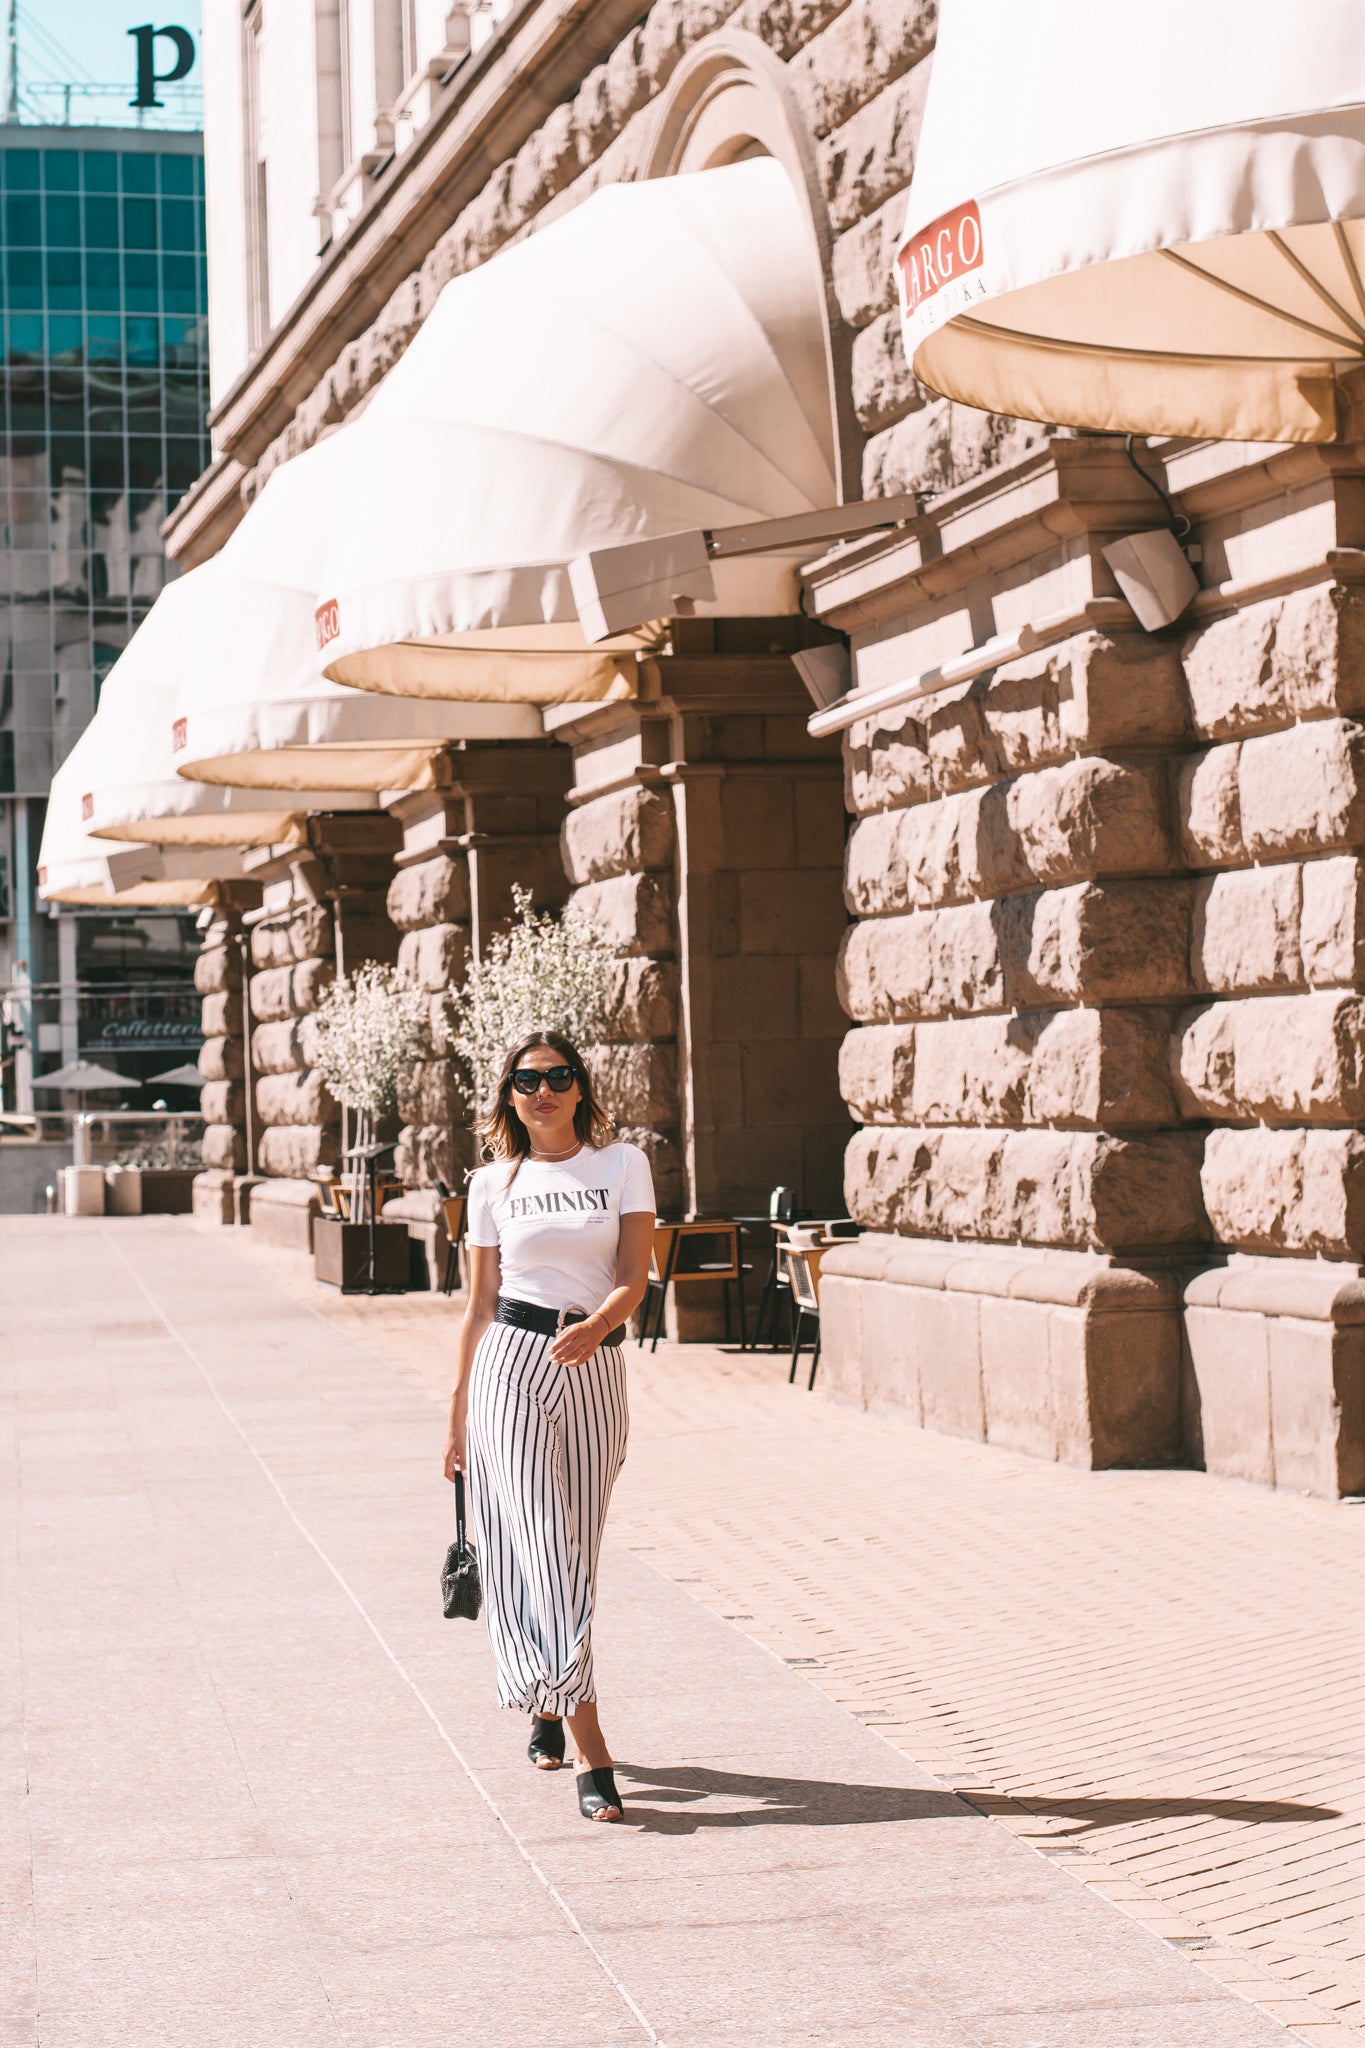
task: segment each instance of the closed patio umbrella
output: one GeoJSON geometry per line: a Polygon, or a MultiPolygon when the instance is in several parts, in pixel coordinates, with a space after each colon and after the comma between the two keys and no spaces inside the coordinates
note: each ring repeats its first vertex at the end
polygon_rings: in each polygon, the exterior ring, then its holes
{"type": "MultiPolygon", "coordinates": [[[[568,566],[584,553],[633,541],[802,514],[835,503],[833,426],[816,248],[787,175],[772,159],[669,178],[607,187],[524,241],[448,284],[408,349],[371,398],[348,450],[317,623],[327,675],[343,683],[391,694],[546,705],[633,695],[638,650],[660,643],[661,627],[586,644],[568,566]]],[[[715,596],[696,599],[700,612],[756,615],[796,611],[799,552],[714,563],[715,596]]]]}
{"type": "Polygon", "coordinates": [[[326,679],[321,671],[314,614],[344,461],[357,430],[344,427],[275,470],[224,547],[196,579],[196,658],[180,671],[173,716],[173,754],[180,774],[206,783],[279,788],[302,794],[332,788],[361,791],[417,788],[430,783],[432,759],[443,746],[463,739],[541,736],[541,720],[529,705],[455,705],[371,696],[326,679]]]}
{"type": "Polygon", "coordinates": [[[898,262],[905,345],[916,375],[935,391],[986,410],[1097,429],[1277,442],[1334,440],[1345,417],[1341,377],[1365,361],[1365,29],[1355,0],[1109,0],[1034,0],[946,0],[898,262]]]}

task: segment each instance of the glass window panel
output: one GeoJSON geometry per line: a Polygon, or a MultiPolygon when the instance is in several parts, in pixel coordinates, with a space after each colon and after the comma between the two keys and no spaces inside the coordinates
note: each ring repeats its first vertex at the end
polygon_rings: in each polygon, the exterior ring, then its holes
{"type": "Polygon", "coordinates": [[[162,193],[192,196],[196,190],[194,175],[196,159],[190,155],[176,155],[166,154],[160,158],[160,180],[162,193]]]}
{"type": "Polygon", "coordinates": [[[200,441],[197,437],[169,437],[167,443],[167,483],[172,496],[183,493],[194,483],[204,466],[200,441]]]}
{"type": "Polygon", "coordinates": [[[129,318],[125,323],[126,346],[125,350],[127,362],[131,365],[158,366],[160,359],[160,344],[159,323],[155,320],[129,318]]]}
{"type": "Polygon", "coordinates": [[[161,240],[163,248],[170,251],[194,253],[199,245],[197,205],[191,200],[163,199],[161,203],[161,240]]]}
{"type": "Polygon", "coordinates": [[[39,182],[39,152],[31,149],[11,149],[0,152],[4,163],[6,188],[12,192],[18,190],[37,190],[39,182]]]}
{"type": "Polygon", "coordinates": [[[121,303],[120,260],[115,250],[87,250],[84,257],[87,303],[92,310],[109,313],[116,312],[121,303]]]}
{"type": "Polygon", "coordinates": [[[202,323],[196,318],[167,319],[163,324],[166,342],[166,361],[180,367],[199,369],[203,356],[202,323]]]}
{"type": "Polygon", "coordinates": [[[88,151],[83,154],[83,184],[87,192],[113,192],[117,190],[118,174],[118,155],[112,151],[88,151]]]}
{"type": "Polygon", "coordinates": [[[157,245],[157,207],[150,198],[125,197],[122,204],[124,246],[131,249],[154,249],[157,245]]]}
{"type": "Polygon", "coordinates": [[[200,377],[195,372],[171,370],[166,373],[163,387],[168,432],[182,434],[199,433],[205,409],[205,395],[200,377]]]}
{"type": "Polygon", "coordinates": [[[156,190],[156,158],[150,154],[122,153],[120,158],[122,185],[125,193],[150,193],[156,190]]]}
{"type": "Polygon", "coordinates": [[[10,382],[10,419],[12,431],[16,433],[43,433],[46,426],[46,403],[42,373],[37,370],[12,371],[10,382]]]}
{"type": "Polygon", "coordinates": [[[119,495],[126,489],[127,479],[125,444],[122,436],[104,435],[92,435],[89,442],[90,460],[90,481],[93,488],[104,493],[119,495]]]}
{"type": "Polygon", "coordinates": [[[83,484],[87,471],[86,443],[82,436],[70,434],[54,434],[49,443],[49,460],[50,476],[54,489],[79,479],[83,484]]]}
{"type": "Polygon", "coordinates": [[[62,314],[50,316],[48,324],[48,357],[64,364],[80,365],[84,352],[84,323],[79,315],[62,314]]]}
{"type": "Polygon", "coordinates": [[[43,296],[40,251],[17,251],[12,249],[7,252],[5,261],[6,281],[6,296],[9,309],[42,308],[43,296]]]}
{"type": "Polygon", "coordinates": [[[68,150],[57,151],[48,150],[43,153],[43,182],[47,191],[75,191],[79,184],[79,157],[76,152],[68,150]]]}
{"type": "Polygon", "coordinates": [[[38,247],[41,243],[41,219],[40,202],[36,195],[8,192],[5,201],[5,238],[11,248],[23,246],[38,247]]]}
{"type": "Polygon", "coordinates": [[[150,253],[125,253],[123,258],[125,302],[131,311],[150,312],[156,310],[159,304],[157,281],[157,257],[150,253]]]}
{"type": "Polygon", "coordinates": [[[102,249],[116,249],[120,243],[120,219],[118,201],[111,196],[87,195],[84,202],[85,216],[85,240],[88,245],[102,249]]]}
{"type": "Polygon", "coordinates": [[[11,314],[7,321],[7,351],[10,362],[40,358],[43,350],[43,322],[40,314],[11,314]]]}
{"type": "Polygon", "coordinates": [[[50,246],[76,248],[81,245],[80,200],[75,194],[60,193],[56,194],[48,193],[45,202],[46,243],[50,246]]]}
{"type": "Polygon", "coordinates": [[[163,260],[164,290],[164,304],[169,313],[194,313],[198,304],[198,262],[194,257],[180,256],[165,256],[163,260]]]}
{"type": "Polygon", "coordinates": [[[50,250],[46,252],[47,303],[51,310],[79,310],[81,303],[81,260],[78,250],[50,250]]]}
{"type": "Polygon", "coordinates": [[[87,359],[91,364],[120,363],[122,354],[122,337],[120,320],[106,315],[93,315],[86,320],[87,359]]]}
{"type": "Polygon", "coordinates": [[[128,449],[129,481],[132,491],[150,492],[159,488],[163,475],[162,445],[159,438],[138,436],[129,438],[128,449]]]}
{"type": "Polygon", "coordinates": [[[48,403],[50,424],[52,431],[70,435],[82,435],[85,427],[85,397],[83,389],[79,388],[74,393],[64,389],[50,391],[48,403]]]}

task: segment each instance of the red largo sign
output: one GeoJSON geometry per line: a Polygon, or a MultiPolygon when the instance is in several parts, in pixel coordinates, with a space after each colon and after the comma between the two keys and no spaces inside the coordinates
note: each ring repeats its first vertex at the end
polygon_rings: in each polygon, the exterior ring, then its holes
{"type": "Polygon", "coordinates": [[[942,325],[983,294],[963,284],[974,270],[981,270],[983,254],[979,215],[973,198],[918,230],[900,252],[900,290],[905,301],[905,320],[922,335],[942,325]],[[930,299],[940,300],[929,308],[930,299]]]}
{"type": "Polygon", "coordinates": [[[324,650],[328,644],[339,636],[339,615],[337,600],[329,600],[319,605],[315,612],[318,651],[324,650]]]}

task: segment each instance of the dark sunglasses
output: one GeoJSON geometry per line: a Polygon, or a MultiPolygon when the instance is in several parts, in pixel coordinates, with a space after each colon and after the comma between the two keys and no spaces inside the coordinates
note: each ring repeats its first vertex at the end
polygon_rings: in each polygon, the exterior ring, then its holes
{"type": "Polygon", "coordinates": [[[554,1093],[563,1094],[574,1084],[575,1078],[574,1070],[568,1065],[559,1065],[544,1070],[525,1067],[514,1070],[512,1077],[512,1086],[519,1095],[530,1097],[537,1093],[542,1082],[546,1082],[554,1093]]]}

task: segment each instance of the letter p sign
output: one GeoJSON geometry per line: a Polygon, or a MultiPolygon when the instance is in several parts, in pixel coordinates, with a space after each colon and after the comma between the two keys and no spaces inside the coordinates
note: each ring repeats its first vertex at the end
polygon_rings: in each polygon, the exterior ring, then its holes
{"type": "Polygon", "coordinates": [[[157,85],[174,83],[186,77],[195,62],[195,44],[192,35],[182,26],[155,27],[149,24],[127,30],[136,41],[137,55],[137,96],[129,104],[136,108],[159,108],[165,104],[156,96],[157,85]],[[164,73],[156,69],[156,42],[163,37],[170,41],[175,53],[171,68],[164,73]]]}

